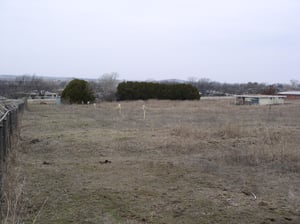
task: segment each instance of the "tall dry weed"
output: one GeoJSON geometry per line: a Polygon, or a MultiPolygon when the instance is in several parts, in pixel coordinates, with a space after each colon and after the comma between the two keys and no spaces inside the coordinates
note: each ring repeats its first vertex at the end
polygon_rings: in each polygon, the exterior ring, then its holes
{"type": "Polygon", "coordinates": [[[225,123],[224,125],[219,128],[216,134],[218,136],[225,138],[238,138],[243,136],[245,131],[240,124],[234,123],[225,123]]]}
{"type": "Polygon", "coordinates": [[[2,187],[1,191],[2,195],[1,202],[1,208],[2,224],[19,224],[23,223],[22,218],[22,213],[24,205],[24,191],[25,179],[21,174],[20,170],[17,165],[16,156],[16,152],[11,152],[7,160],[4,169],[3,167],[4,172],[2,174],[2,187]]]}
{"type": "MultiPolygon", "coordinates": [[[[278,128],[266,127],[262,127],[254,129],[248,140],[244,135],[240,134],[244,131],[240,131],[239,134],[245,138],[239,141],[243,142],[237,147],[228,148],[224,154],[224,160],[229,164],[243,165],[250,166],[258,166],[263,167],[267,166],[273,169],[278,170],[283,173],[290,172],[296,173],[300,173],[300,156],[298,150],[298,146],[288,141],[279,130],[278,128]]],[[[231,136],[236,136],[230,130],[231,136]]]]}

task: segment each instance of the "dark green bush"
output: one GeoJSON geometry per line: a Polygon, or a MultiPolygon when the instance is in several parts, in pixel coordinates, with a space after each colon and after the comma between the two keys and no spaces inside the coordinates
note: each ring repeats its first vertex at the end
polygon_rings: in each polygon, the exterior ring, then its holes
{"type": "Polygon", "coordinates": [[[199,100],[200,96],[199,92],[196,88],[189,84],[164,84],[160,83],[142,82],[123,82],[118,85],[117,90],[117,95],[119,100],[135,100],[160,99],[183,100],[199,100]]]}
{"type": "Polygon", "coordinates": [[[95,99],[94,93],[89,85],[89,83],[84,80],[77,79],[73,79],[75,80],[70,81],[63,91],[61,96],[63,101],[63,102],[70,103],[82,103],[93,102],[95,99]]]}

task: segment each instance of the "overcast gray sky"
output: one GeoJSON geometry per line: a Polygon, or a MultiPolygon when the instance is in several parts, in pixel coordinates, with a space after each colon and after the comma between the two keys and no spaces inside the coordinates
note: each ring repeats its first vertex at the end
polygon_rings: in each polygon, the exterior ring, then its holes
{"type": "Polygon", "coordinates": [[[286,83],[293,79],[300,79],[300,0],[294,0],[150,0],[20,0],[0,0],[0,74],[32,74],[48,76],[67,76],[97,78],[104,73],[111,72],[119,73],[121,79],[132,80],[165,79],[173,78],[186,79],[190,77],[201,78],[208,78],[215,81],[226,82],[244,82],[253,81],[271,83],[282,82],[286,83]]]}

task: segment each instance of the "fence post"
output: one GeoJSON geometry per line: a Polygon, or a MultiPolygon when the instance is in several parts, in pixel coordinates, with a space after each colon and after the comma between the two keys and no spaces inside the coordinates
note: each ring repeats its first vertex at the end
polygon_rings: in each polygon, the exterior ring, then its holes
{"type": "Polygon", "coordinates": [[[4,145],[3,130],[3,121],[1,121],[0,124],[0,168],[2,172],[2,167],[3,155],[4,145]]]}
{"type": "Polygon", "coordinates": [[[11,121],[10,123],[11,115],[11,111],[7,114],[6,123],[6,143],[7,141],[6,146],[6,150],[7,154],[9,153],[11,146],[11,135],[12,137],[11,129],[11,125],[10,127],[11,121]]]}
{"type": "Polygon", "coordinates": [[[3,161],[5,162],[6,157],[7,153],[7,118],[4,118],[3,121],[3,144],[4,142],[3,151],[3,161]]]}
{"type": "Polygon", "coordinates": [[[13,127],[14,129],[13,124],[13,116],[14,110],[13,110],[9,112],[9,120],[8,118],[9,122],[8,126],[9,124],[9,134],[12,135],[13,133],[13,127]]]}
{"type": "Polygon", "coordinates": [[[2,182],[3,166],[3,143],[4,145],[3,136],[3,121],[1,121],[0,124],[0,198],[1,196],[0,201],[0,221],[2,222],[3,219],[2,214],[2,182]]]}
{"type": "Polygon", "coordinates": [[[1,223],[3,219],[2,214],[2,182],[2,177],[4,170],[4,148],[5,144],[4,137],[4,130],[3,119],[0,123],[0,198],[0,213],[1,223]]]}

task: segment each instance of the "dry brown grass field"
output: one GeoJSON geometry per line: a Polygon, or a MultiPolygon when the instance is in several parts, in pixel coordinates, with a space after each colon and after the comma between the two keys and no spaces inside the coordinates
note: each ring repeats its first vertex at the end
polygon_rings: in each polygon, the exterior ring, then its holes
{"type": "Polygon", "coordinates": [[[121,102],[121,112],[118,107],[118,102],[97,104],[96,108],[92,105],[29,105],[23,117],[21,133],[21,147],[17,150],[16,167],[22,180],[22,217],[25,223],[57,224],[74,223],[90,224],[109,223],[227,223],[233,224],[248,223],[300,223],[300,101],[291,101],[284,105],[271,106],[237,106],[228,100],[175,101],[149,101],[121,102]],[[144,120],[143,109],[144,103],[146,107],[146,116],[144,120]]]}

